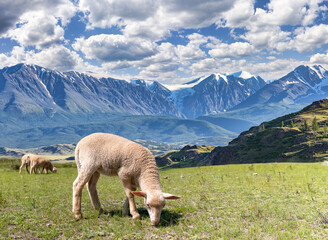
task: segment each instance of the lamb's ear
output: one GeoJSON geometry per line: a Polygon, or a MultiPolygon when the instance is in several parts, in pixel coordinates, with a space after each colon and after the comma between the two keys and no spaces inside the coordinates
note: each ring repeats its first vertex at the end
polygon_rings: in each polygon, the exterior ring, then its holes
{"type": "Polygon", "coordinates": [[[138,191],[132,191],[132,195],[133,194],[136,196],[147,198],[147,196],[146,192],[138,191]]]}
{"type": "Polygon", "coordinates": [[[164,198],[167,199],[180,199],[180,196],[173,195],[168,193],[163,193],[164,198]]]}

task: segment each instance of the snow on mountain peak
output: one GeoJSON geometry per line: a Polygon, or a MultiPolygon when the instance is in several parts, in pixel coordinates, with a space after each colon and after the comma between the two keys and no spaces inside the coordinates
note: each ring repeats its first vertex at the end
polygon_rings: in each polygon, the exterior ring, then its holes
{"type": "Polygon", "coordinates": [[[325,73],[328,71],[320,65],[315,65],[309,68],[314,71],[315,71],[320,78],[325,78],[325,73]]]}
{"type": "Polygon", "coordinates": [[[248,72],[244,71],[241,71],[231,74],[233,76],[245,79],[248,79],[253,77],[255,76],[251,74],[248,72]]]}
{"type": "Polygon", "coordinates": [[[226,75],[225,74],[217,73],[218,74],[214,74],[216,78],[217,82],[218,81],[221,79],[223,79],[227,84],[228,82],[228,80],[226,75]]]}

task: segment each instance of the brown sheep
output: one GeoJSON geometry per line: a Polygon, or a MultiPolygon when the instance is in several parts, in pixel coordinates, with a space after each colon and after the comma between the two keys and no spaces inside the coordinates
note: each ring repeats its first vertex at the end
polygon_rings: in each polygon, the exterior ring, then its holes
{"type": "Polygon", "coordinates": [[[47,174],[49,169],[51,171],[54,173],[58,172],[57,171],[57,168],[53,166],[49,159],[40,156],[34,155],[28,155],[28,160],[29,158],[31,168],[30,169],[30,175],[33,171],[36,173],[35,169],[39,168],[43,170],[40,171],[41,174],[45,169],[47,174]]]}
{"type": "Polygon", "coordinates": [[[159,223],[162,209],[165,205],[165,199],[178,199],[180,197],[165,193],[161,190],[158,171],[154,157],[149,150],[141,145],[119,136],[103,133],[95,133],[84,138],[77,144],[75,152],[75,160],[77,165],[78,175],[73,184],[73,212],[78,220],[82,218],[81,209],[81,205],[82,189],[86,183],[93,207],[100,212],[103,211],[101,207],[97,192],[96,185],[101,173],[108,176],[117,175],[121,180],[127,197],[123,206],[123,215],[127,215],[130,207],[130,213],[134,219],[141,219],[135,204],[134,196],[138,196],[143,197],[153,226],[159,223]],[[142,191],[135,191],[138,186],[142,191]]]}

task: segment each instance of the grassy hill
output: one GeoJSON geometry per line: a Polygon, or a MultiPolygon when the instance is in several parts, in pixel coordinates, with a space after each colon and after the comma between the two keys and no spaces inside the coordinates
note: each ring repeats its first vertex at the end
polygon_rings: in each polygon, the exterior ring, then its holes
{"type": "Polygon", "coordinates": [[[276,162],[313,162],[322,161],[328,159],[328,99],[318,101],[314,102],[300,111],[280,117],[268,122],[265,122],[242,133],[235,139],[230,142],[227,146],[221,147],[217,147],[209,153],[201,154],[188,159],[188,155],[183,155],[183,150],[174,155],[181,155],[180,162],[183,158],[187,163],[189,160],[189,166],[213,165],[237,163],[253,163],[276,162]]]}

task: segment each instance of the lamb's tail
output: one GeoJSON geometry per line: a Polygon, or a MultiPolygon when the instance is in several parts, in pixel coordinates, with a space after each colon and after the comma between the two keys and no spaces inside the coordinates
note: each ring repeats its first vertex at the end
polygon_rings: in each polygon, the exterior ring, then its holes
{"type": "Polygon", "coordinates": [[[75,160],[77,167],[78,172],[81,167],[81,164],[79,159],[79,155],[80,149],[79,151],[79,146],[76,146],[75,153],[75,160]]]}

